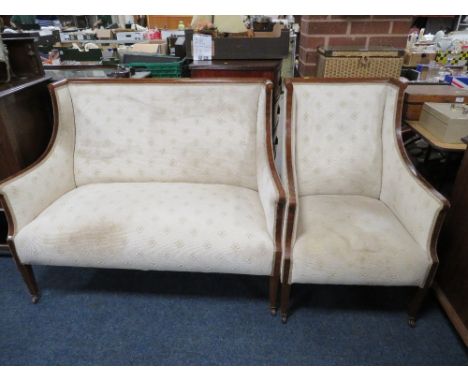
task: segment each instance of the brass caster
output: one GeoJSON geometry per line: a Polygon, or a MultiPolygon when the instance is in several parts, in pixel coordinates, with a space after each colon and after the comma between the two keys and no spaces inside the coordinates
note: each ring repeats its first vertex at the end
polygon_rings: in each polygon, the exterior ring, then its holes
{"type": "Polygon", "coordinates": [[[40,296],[38,295],[33,295],[31,296],[32,300],[33,305],[34,304],[38,303],[38,302],[40,298],[40,296]]]}
{"type": "Polygon", "coordinates": [[[411,328],[415,328],[416,326],[416,319],[412,317],[411,316],[408,320],[408,323],[411,328]]]}
{"type": "Polygon", "coordinates": [[[288,318],[287,314],[282,314],[281,318],[281,322],[284,324],[286,324],[288,319],[288,318]]]}
{"type": "Polygon", "coordinates": [[[277,308],[273,307],[271,307],[270,311],[272,316],[276,316],[277,314],[277,308]]]}

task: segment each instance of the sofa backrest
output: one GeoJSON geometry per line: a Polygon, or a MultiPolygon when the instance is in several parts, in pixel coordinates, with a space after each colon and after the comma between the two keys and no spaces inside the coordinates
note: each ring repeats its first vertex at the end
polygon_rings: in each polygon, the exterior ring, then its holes
{"type": "Polygon", "coordinates": [[[343,194],[360,195],[379,198],[382,178],[382,126],[388,85],[384,83],[320,83],[307,83],[295,82],[293,86],[292,116],[295,144],[295,161],[298,192],[299,196],[319,194],[343,194]]]}
{"type": "Polygon", "coordinates": [[[256,162],[257,131],[265,128],[265,84],[261,82],[190,83],[186,81],[178,82],[138,82],[72,81],[68,85],[74,112],[76,132],[74,159],[75,182],[78,186],[90,183],[111,182],[145,182],[149,181],[214,183],[234,185],[257,189],[256,162]]]}

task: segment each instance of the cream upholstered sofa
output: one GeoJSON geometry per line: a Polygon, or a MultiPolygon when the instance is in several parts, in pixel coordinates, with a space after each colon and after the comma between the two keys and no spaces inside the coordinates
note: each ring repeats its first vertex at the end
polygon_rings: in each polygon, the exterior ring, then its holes
{"type": "Polygon", "coordinates": [[[393,286],[415,286],[419,288],[409,307],[409,324],[415,326],[416,315],[437,268],[436,240],[448,202],[420,177],[406,155],[401,138],[401,106],[404,86],[397,81],[329,80],[312,80],[297,79],[287,83],[287,111],[285,137],[284,183],[288,197],[283,242],[281,309],[283,323],[287,320],[291,283],[376,285],[393,286]]]}
{"type": "Polygon", "coordinates": [[[231,273],[271,276],[272,309],[276,308],[275,296],[279,281],[281,226],[285,195],[274,166],[271,133],[271,83],[258,80],[223,80],[201,81],[185,79],[177,80],[76,80],[54,83],[50,88],[54,106],[55,124],[53,138],[45,155],[34,165],[0,185],[1,202],[6,209],[9,223],[9,244],[15,260],[35,302],[39,295],[31,266],[35,264],[63,266],[231,273]]]}

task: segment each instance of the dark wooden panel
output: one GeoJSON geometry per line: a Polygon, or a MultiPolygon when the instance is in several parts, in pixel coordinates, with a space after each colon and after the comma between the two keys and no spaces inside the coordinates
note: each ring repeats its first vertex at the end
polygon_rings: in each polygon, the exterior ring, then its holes
{"type": "Polygon", "coordinates": [[[449,85],[409,85],[405,92],[404,100],[403,119],[406,120],[419,120],[423,105],[426,102],[435,102],[442,103],[455,102],[459,99],[464,98],[463,103],[468,103],[468,90],[459,89],[449,85]]]}
{"type": "MultiPolygon", "coordinates": [[[[40,77],[30,81],[23,80],[15,81],[0,86],[0,151],[1,155],[0,166],[0,181],[22,170],[34,162],[46,149],[52,133],[52,108],[47,86],[50,81],[50,77],[40,77]]],[[[4,252],[7,250],[6,239],[7,225],[3,211],[0,205],[0,251],[4,252]]]]}
{"type": "Polygon", "coordinates": [[[436,290],[438,298],[455,327],[465,343],[468,347],[468,153],[466,151],[457,175],[451,200],[451,207],[449,211],[439,239],[439,252],[440,264],[436,281],[436,290]]]}
{"type": "Polygon", "coordinates": [[[52,108],[47,86],[50,81],[49,77],[43,77],[31,83],[10,88],[0,91],[0,142],[2,157],[0,164],[0,180],[12,175],[34,162],[45,150],[50,139],[52,128],[52,108]]]}

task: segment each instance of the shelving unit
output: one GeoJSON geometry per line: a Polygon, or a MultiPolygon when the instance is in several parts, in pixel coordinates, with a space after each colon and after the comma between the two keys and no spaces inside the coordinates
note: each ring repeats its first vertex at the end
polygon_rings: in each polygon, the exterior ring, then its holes
{"type": "Polygon", "coordinates": [[[460,30],[464,30],[468,28],[468,22],[461,22],[468,16],[466,15],[459,15],[458,18],[455,30],[459,31],[460,30]]]}

